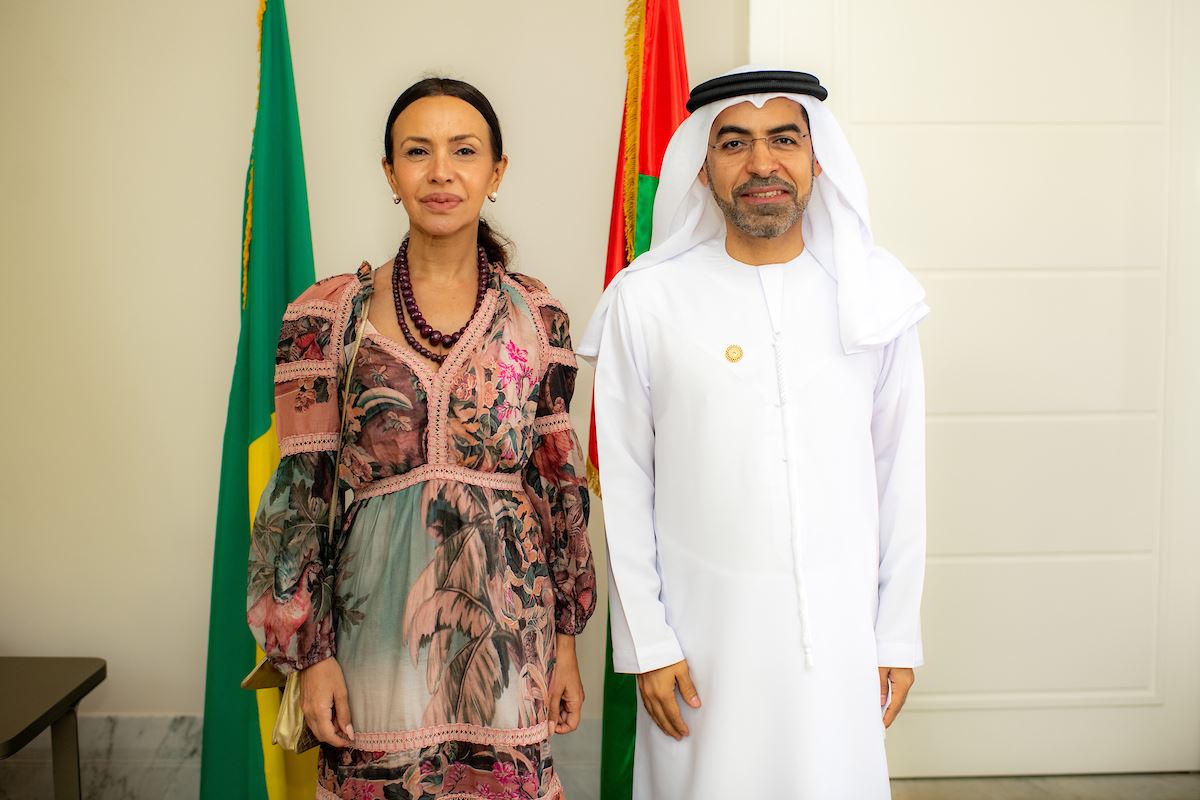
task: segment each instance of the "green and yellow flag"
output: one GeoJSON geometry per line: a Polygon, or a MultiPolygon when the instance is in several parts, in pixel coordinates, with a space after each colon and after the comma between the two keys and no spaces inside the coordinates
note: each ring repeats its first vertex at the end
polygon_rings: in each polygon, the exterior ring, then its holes
{"type": "Polygon", "coordinates": [[[213,566],[201,778],[200,800],[310,800],[315,795],[316,749],[298,757],[271,744],[270,738],[281,693],[275,689],[251,693],[238,686],[260,656],[246,623],[246,591],[250,525],[260,496],[279,460],[273,413],[273,379],[277,339],[285,305],[315,281],[304,167],[285,10],[283,0],[263,0],[258,7],[260,67],[257,112],[245,189],[240,292],[240,332],[224,435],[213,566]]]}
{"type": "MultiPolygon", "coordinates": [[[[653,206],[666,147],[677,127],[688,115],[685,107],[689,93],[685,54],[678,0],[630,0],[627,11],[626,44],[627,85],[610,227],[604,286],[631,261],[650,247],[653,206]]],[[[632,795],[632,780],[636,727],[636,684],[634,676],[614,673],[609,631],[604,689],[601,767],[601,800],[629,800],[632,795]]],[[[599,465],[593,412],[588,465],[589,484],[599,494],[599,465]]]]}

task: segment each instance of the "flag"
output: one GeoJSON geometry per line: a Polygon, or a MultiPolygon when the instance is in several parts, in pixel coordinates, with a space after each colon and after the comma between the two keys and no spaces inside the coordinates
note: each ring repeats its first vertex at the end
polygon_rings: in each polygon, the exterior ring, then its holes
{"type": "MultiPolygon", "coordinates": [[[[625,45],[627,82],[609,234],[604,286],[633,259],[650,248],[653,205],[666,147],[673,133],[687,115],[685,107],[689,92],[678,0],[631,0],[627,8],[625,45]]],[[[632,795],[633,756],[635,743],[637,694],[635,676],[613,672],[611,630],[609,625],[604,686],[601,767],[601,800],[629,800],[632,795]]],[[[600,494],[595,418],[593,410],[589,449],[588,479],[595,493],[600,494]]]]}
{"type": "Polygon", "coordinates": [[[246,583],[251,520],[263,489],[279,461],[273,411],[275,353],[282,316],[287,303],[315,280],[304,168],[284,0],[261,0],[258,10],[260,64],[257,109],[244,195],[240,292],[240,330],[223,443],[214,555],[206,679],[200,800],[309,800],[315,795],[316,749],[300,756],[285,752],[270,741],[281,693],[276,689],[250,692],[238,686],[260,657],[246,622],[246,583]]]}

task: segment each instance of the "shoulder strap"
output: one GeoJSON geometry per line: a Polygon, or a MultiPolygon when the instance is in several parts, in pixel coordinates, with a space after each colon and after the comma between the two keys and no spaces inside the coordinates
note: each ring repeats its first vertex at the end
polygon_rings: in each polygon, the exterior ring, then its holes
{"type": "Polygon", "coordinates": [[[329,505],[330,507],[328,525],[330,539],[332,543],[334,532],[339,486],[340,455],[345,434],[346,422],[348,415],[348,401],[349,389],[354,366],[360,348],[371,301],[371,295],[367,294],[364,299],[362,308],[357,324],[354,348],[344,374],[343,386],[341,398],[341,416],[338,440],[338,445],[335,456],[332,494],[329,505]]]}

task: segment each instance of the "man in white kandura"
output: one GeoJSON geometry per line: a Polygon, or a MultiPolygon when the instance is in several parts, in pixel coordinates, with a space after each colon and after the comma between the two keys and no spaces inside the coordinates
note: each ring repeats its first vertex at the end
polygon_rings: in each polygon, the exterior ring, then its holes
{"type": "Polygon", "coordinates": [[[612,281],[578,350],[596,363],[595,404],[610,571],[613,655],[616,671],[637,674],[640,691],[634,774],[634,800],[876,800],[890,797],[883,734],[901,708],[922,659],[919,613],[925,554],[924,391],[916,324],[927,312],[922,288],[896,259],[873,244],[862,173],[815,77],[804,73],[745,68],[700,85],[691,94],[688,117],[669,142],[655,204],[652,248],[612,281]]]}

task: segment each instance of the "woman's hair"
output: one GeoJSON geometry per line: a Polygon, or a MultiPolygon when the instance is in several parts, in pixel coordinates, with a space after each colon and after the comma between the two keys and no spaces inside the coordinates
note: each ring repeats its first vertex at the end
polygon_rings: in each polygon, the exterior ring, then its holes
{"type": "MultiPolygon", "coordinates": [[[[454,79],[442,77],[429,77],[421,80],[406,89],[396,100],[387,118],[384,134],[384,156],[389,163],[393,162],[392,128],[399,115],[416,100],[428,97],[444,96],[456,98],[468,103],[479,112],[489,127],[493,162],[498,162],[503,156],[502,136],[498,118],[490,102],[484,94],[471,84],[454,79]]],[[[508,267],[510,241],[495,231],[481,215],[478,228],[478,244],[484,249],[489,261],[508,267]]]]}

